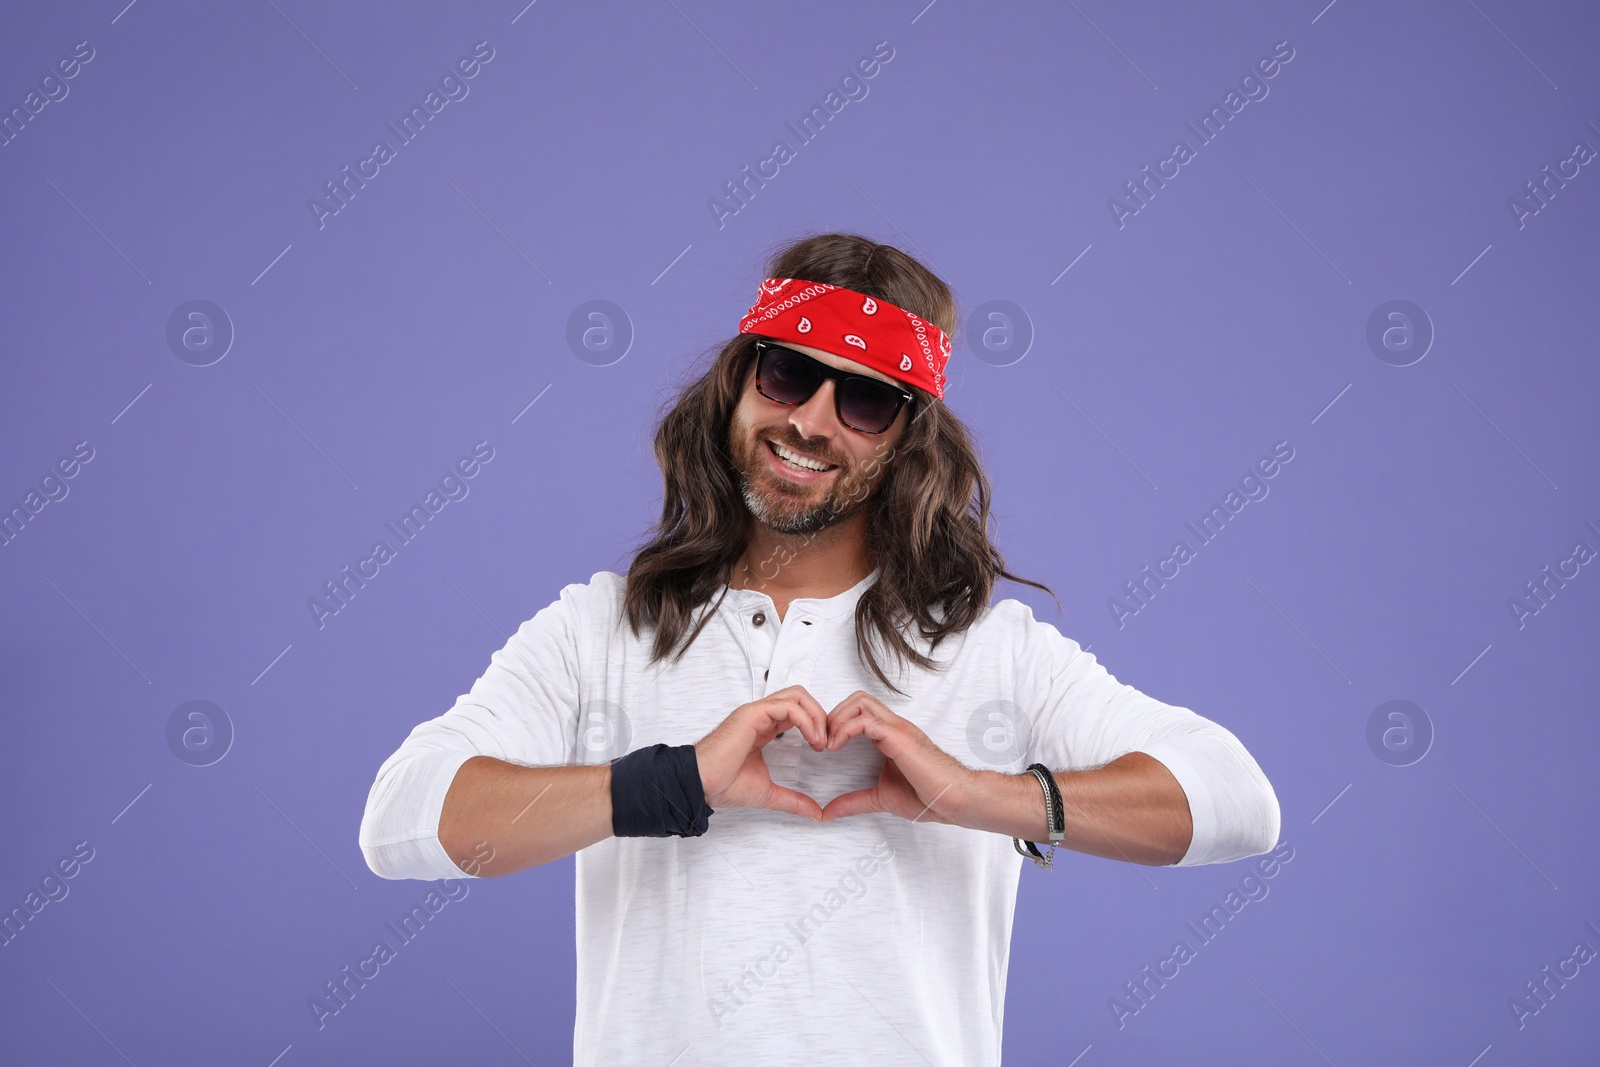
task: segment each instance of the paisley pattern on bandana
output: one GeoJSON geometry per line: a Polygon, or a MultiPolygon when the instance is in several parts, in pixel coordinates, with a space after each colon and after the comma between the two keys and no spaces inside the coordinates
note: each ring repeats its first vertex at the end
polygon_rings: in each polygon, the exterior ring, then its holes
{"type": "Polygon", "coordinates": [[[777,340],[803,344],[867,365],[897,380],[922,389],[943,400],[946,381],[944,370],[952,351],[950,339],[940,328],[886,301],[830,284],[796,279],[779,278],[762,280],[756,300],[740,322],[740,333],[757,333],[777,340]]]}

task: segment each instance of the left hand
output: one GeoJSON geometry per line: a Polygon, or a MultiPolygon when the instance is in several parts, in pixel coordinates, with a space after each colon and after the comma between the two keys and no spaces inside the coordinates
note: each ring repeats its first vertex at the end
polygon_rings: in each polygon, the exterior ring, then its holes
{"type": "Polygon", "coordinates": [[[896,714],[872,695],[858,690],[839,703],[828,715],[828,742],[825,751],[837,751],[858,734],[866,734],[886,759],[876,786],[842,794],[832,799],[822,810],[823,821],[865,813],[884,812],[910,820],[960,825],[959,818],[972,794],[976,773],[939,748],[916,724],[896,714]]]}

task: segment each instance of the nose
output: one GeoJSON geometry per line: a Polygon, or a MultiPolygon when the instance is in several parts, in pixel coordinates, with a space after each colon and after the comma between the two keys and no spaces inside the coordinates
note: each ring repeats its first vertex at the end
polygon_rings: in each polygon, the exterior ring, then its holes
{"type": "Polygon", "coordinates": [[[789,420],[804,439],[833,436],[838,424],[833,390],[836,383],[826,379],[808,400],[791,411],[789,420]]]}

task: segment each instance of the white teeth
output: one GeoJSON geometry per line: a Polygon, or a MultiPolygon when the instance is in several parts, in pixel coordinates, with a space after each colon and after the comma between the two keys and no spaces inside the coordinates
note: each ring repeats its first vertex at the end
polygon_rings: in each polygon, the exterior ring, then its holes
{"type": "Polygon", "coordinates": [[[781,459],[794,466],[813,471],[823,471],[831,469],[830,465],[820,463],[801,456],[774,442],[768,442],[781,459]]]}

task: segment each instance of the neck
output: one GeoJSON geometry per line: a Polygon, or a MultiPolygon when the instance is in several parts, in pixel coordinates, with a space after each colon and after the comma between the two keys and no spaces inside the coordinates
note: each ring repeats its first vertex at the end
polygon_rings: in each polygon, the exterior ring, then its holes
{"type": "Polygon", "coordinates": [[[862,581],[876,565],[864,542],[865,515],[860,514],[814,534],[787,534],[756,523],[753,519],[749,522],[745,549],[730,571],[729,584],[736,589],[753,589],[769,593],[774,599],[825,598],[841,593],[862,581]]]}

